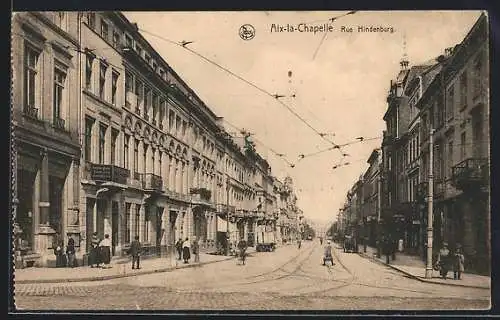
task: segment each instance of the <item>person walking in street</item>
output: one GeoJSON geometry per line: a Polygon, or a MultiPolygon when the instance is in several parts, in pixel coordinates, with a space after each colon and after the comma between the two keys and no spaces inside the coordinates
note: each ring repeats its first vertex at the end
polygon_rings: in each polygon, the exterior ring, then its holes
{"type": "Polygon", "coordinates": [[[439,266],[440,272],[441,277],[446,280],[449,269],[450,263],[450,251],[449,251],[447,242],[443,242],[442,248],[440,250],[438,256],[437,262],[439,266]]]}
{"type": "Polygon", "coordinates": [[[454,258],[453,273],[454,271],[454,280],[461,280],[461,275],[464,271],[464,256],[462,252],[461,247],[462,246],[458,245],[455,251],[454,258]]]}
{"type": "Polygon", "coordinates": [[[176,251],[177,249],[178,256],[178,260],[180,260],[182,259],[183,243],[182,239],[180,238],[179,238],[175,245],[176,251]]]}
{"type": "Polygon", "coordinates": [[[247,247],[247,243],[245,240],[243,236],[241,236],[239,241],[237,247],[239,251],[239,257],[241,260],[243,264],[245,264],[246,252],[248,245],[247,247]]]}
{"type": "Polygon", "coordinates": [[[320,245],[324,244],[323,243],[323,237],[318,238],[320,239],[320,245]]]}
{"type": "Polygon", "coordinates": [[[70,234],[68,241],[66,252],[68,259],[68,267],[73,268],[75,267],[75,244],[74,239],[73,239],[70,234]]]}
{"type": "Polygon", "coordinates": [[[139,240],[139,236],[135,236],[134,240],[131,244],[129,251],[129,253],[132,257],[132,269],[140,269],[140,256],[142,248],[139,240]]]}
{"type": "Polygon", "coordinates": [[[94,269],[94,265],[99,268],[101,262],[100,259],[99,246],[100,240],[97,235],[97,232],[94,232],[91,239],[91,248],[89,258],[89,265],[94,269]]]}
{"type": "Polygon", "coordinates": [[[194,259],[195,264],[196,263],[199,262],[199,250],[200,248],[199,243],[197,238],[195,238],[195,240],[193,242],[192,249],[195,261],[194,259]]]}
{"type": "Polygon", "coordinates": [[[107,269],[111,267],[110,265],[111,255],[111,242],[108,234],[105,234],[104,238],[100,243],[99,245],[100,249],[101,260],[103,263],[103,268],[107,269]]]}
{"type": "Polygon", "coordinates": [[[333,266],[334,262],[333,264],[332,250],[331,241],[329,240],[327,240],[327,244],[325,247],[323,260],[323,264],[324,266],[326,265],[326,261],[330,261],[333,266]]]}
{"type": "Polygon", "coordinates": [[[191,244],[190,243],[188,238],[186,238],[182,245],[183,259],[185,264],[189,263],[190,257],[191,244]]]}

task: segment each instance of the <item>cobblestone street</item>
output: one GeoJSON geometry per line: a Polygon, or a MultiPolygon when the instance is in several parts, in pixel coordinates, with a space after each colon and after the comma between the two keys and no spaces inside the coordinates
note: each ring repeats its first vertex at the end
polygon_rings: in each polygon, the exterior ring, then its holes
{"type": "Polygon", "coordinates": [[[435,309],[489,309],[490,290],[423,283],[406,277],[398,272],[352,253],[345,253],[335,249],[335,266],[321,266],[322,249],[317,242],[306,242],[300,250],[292,245],[281,247],[274,253],[254,253],[243,267],[234,260],[224,261],[199,267],[104,281],[49,284],[17,284],[16,289],[16,305],[19,310],[43,309],[90,310],[179,310],[183,309],[226,310],[335,310],[382,310],[395,309],[402,310],[435,309]]]}

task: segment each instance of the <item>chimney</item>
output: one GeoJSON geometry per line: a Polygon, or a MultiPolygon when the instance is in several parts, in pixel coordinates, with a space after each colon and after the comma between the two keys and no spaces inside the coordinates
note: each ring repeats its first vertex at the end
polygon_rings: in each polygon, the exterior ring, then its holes
{"type": "Polygon", "coordinates": [[[447,57],[451,56],[454,50],[454,47],[449,47],[445,49],[445,57],[447,57]]]}

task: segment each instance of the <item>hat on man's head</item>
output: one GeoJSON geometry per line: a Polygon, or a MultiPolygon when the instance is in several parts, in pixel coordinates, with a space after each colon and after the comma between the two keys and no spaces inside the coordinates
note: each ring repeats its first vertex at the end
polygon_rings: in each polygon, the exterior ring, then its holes
{"type": "Polygon", "coordinates": [[[448,246],[448,243],[447,242],[443,242],[443,246],[448,246]]]}
{"type": "Polygon", "coordinates": [[[329,240],[327,240],[327,244],[330,244],[332,242],[329,240]]]}

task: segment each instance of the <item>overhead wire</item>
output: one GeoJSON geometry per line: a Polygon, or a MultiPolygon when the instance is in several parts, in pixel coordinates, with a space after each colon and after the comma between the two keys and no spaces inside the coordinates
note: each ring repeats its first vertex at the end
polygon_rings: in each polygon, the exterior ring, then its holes
{"type": "Polygon", "coordinates": [[[281,105],[284,107],[297,118],[309,128],[317,134],[320,138],[333,145],[336,146],[335,142],[329,139],[328,139],[310,124],[291,107],[279,99],[276,94],[274,94],[262,88],[250,81],[233,72],[227,68],[216,62],[208,58],[194,50],[186,46],[174,41],[151,32],[141,28],[139,28],[140,31],[162,40],[180,47],[188,51],[202,59],[207,62],[217,67],[227,73],[252,87],[277,101],[281,105]]]}

